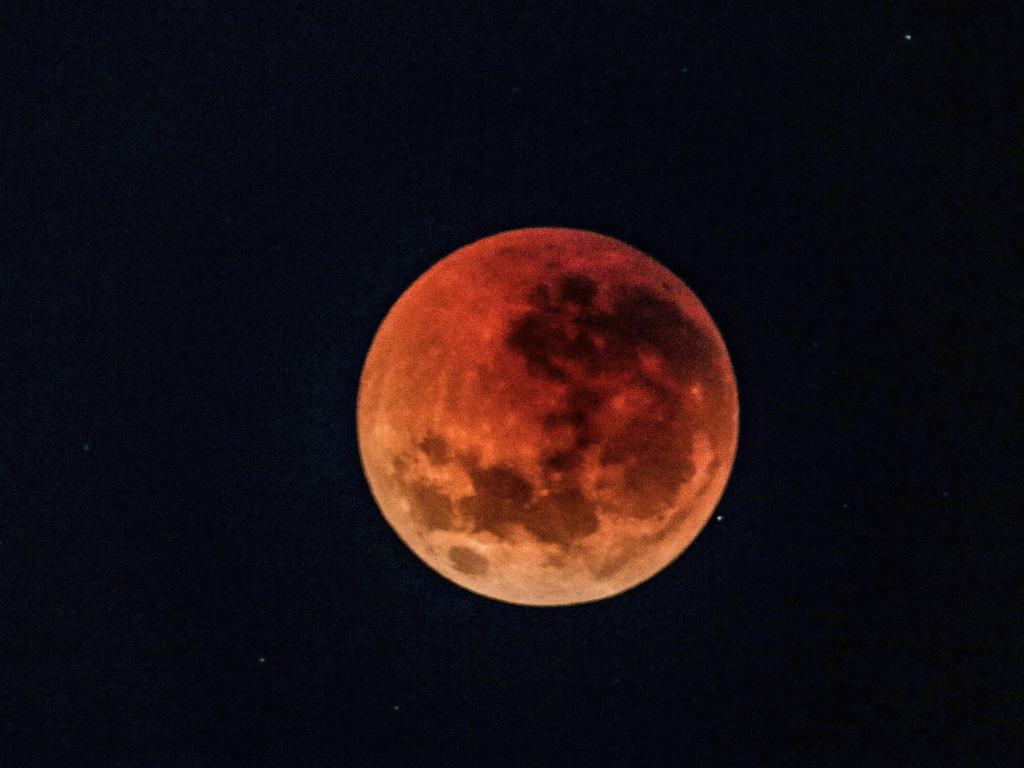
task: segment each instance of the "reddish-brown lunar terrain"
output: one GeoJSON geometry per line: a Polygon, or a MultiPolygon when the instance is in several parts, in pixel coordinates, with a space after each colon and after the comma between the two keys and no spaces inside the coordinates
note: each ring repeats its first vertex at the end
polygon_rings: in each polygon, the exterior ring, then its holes
{"type": "Polygon", "coordinates": [[[476,593],[516,604],[563,605],[607,598],[645,581],[680,555],[709,520],[728,480],[738,441],[737,385],[725,345],[708,311],[679,278],[645,254],[609,237],[572,229],[536,228],[504,232],[464,246],[426,271],[395,303],[376,333],[362,372],[357,407],[358,439],[366,477],[386,520],[418,557],[446,578],[476,593]]]}

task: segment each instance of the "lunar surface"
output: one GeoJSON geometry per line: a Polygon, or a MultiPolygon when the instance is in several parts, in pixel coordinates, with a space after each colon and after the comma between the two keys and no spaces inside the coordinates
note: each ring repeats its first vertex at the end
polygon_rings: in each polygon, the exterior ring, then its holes
{"type": "Polygon", "coordinates": [[[708,311],[679,278],[654,260],[620,241],[590,232],[551,227],[508,231],[462,247],[430,268],[396,301],[375,335],[362,372],[357,405],[358,442],[368,483],[385,519],[415,554],[444,577],[478,594],[521,605],[564,605],[609,598],[650,578],[684,552],[710,518],[726,486],[738,442],[737,387],[726,347],[708,311]]]}

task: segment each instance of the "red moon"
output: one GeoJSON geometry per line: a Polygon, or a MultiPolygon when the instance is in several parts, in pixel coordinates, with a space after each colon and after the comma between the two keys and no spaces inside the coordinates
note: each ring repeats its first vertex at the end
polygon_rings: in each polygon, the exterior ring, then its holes
{"type": "Polygon", "coordinates": [[[527,605],[565,605],[609,598],[650,578],[684,552],[710,518],[730,476],[738,440],[738,403],[735,376],[721,334],[699,299],[678,277],[650,257],[620,241],[591,232],[558,228],[528,228],[496,234],[461,248],[431,267],[394,303],[373,340],[362,371],[357,404],[357,432],[363,466],[374,497],[388,523],[420,559],[443,576],[468,590],[502,601],[527,605]]]}

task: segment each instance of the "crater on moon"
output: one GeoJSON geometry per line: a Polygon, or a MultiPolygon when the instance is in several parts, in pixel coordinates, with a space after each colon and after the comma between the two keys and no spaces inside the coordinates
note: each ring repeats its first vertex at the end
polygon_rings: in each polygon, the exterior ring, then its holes
{"type": "Polygon", "coordinates": [[[563,604],[607,597],[648,578],[680,554],[709,518],[725,486],[736,449],[738,414],[735,382],[725,346],[707,311],[679,279],[648,257],[616,240],[576,230],[538,229],[507,232],[464,247],[428,271],[397,302],[379,329],[363,370],[358,407],[360,449],[371,488],[387,520],[418,555],[445,576],[477,592],[508,601],[532,604],[563,604]]]}

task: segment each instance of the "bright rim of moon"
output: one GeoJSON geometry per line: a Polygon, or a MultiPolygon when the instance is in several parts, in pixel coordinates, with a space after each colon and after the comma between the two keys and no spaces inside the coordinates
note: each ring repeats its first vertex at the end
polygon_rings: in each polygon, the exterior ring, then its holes
{"type": "Polygon", "coordinates": [[[564,605],[598,600],[621,593],[661,571],[688,547],[712,515],[730,475],[738,439],[738,404],[735,378],[725,344],[702,302],[671,271],[625,243],[591,232],[557,228],[528,228],[501,233],[464,246],[428,269],[394,304],[374,337],[361,374],[357,408],[357,430],[362,462],[372,493],[388,523],[420,559],[446,578],[467,589],[498,600],[524,605],[564,605]]]}

